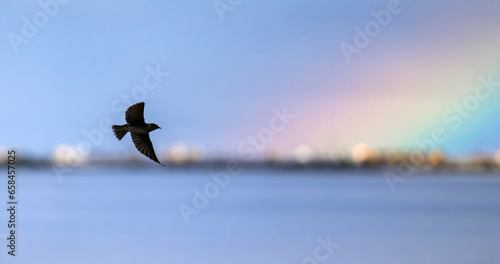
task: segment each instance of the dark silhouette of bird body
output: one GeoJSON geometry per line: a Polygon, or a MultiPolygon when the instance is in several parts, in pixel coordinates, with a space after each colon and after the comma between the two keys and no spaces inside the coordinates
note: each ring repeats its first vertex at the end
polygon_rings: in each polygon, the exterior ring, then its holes
{"type": "Polygon", "coordinates": [[[114,133],[116,137],[120,140],[129,132],[130,132],[134,144],[138,151],[152,160],[164,166],[165,165],[161,164],[156,156],[152,143],[149,136],[149,132],[153,131],[160,128],[159,126],[153,123],[145,123],[144,116],[144,102],[140,102],[131,106],[126,110],[125,117],[127,124],[123,125],[113,125],[112,128],[114,133]]]}

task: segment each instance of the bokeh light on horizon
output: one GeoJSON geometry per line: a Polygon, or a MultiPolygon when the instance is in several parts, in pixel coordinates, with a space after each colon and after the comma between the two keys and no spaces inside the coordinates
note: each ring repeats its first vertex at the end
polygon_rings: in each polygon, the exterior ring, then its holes
{"type": "MultiPolygon", "coordinates": [[[[157,87],[144,95],[146,121],[159,124],[163,129],[150,134],[159,155],[179,159],[187,159],[181,145],[196,146],[197,153],[236,153],[239,144],[268,126],[274,109],[286,109],[297,117],[266,146],[266,150],[287,153],[303,161],[310,160],[313,151],[333,153],[355,148],[361,142],[379,149],[417,148],[416,142],[431,138],[434,130],[441,129],[447,138],[437,145],[444,153],[459,156],[483,152],[494,154],[500,149],[500,123],[494,122],[500,106],[500,94],[495,90],[488,98],[472,101],[481,78],[500,81],[500,37],[498,33],[500,2],[496,1],[401,1],[402,12],[392,16],[390,23],[347,63],[339,45],[343,42],[352,44],[356,27],[362,28],[374,19],[369,12],[386,9],[388,1],[245,1],[220,20],[210,1],[195,3],[179,1],[167,2],[70,1],[26,44],[19,45],[19,52],[15,53],[7,36],[11,32],[20,34],[24,17],[30,18],[41,9],[37,2],[4,1],[0,5],[1,66],[2,93],[0,105],[3,126],[0,145],[13,146],[36,155],[52,154],[60,144],[73,145],[87,139],[85,135],[100,127],[100,120],[109,119],[114,124],[124,124],[124,108],[137,101],[128,97],[148,73],[148,66],[169,73],[157,87]],[[177,147],[181,156],[168,154],[171,147],[177,147]],[[462,104],[465,114],[458,114],[456,104],[462,104]]],[[[118,142],[111,133],[105,133],[99,143],[92,145],[92,153],[136,151],[131,141],[118,142]]]]}

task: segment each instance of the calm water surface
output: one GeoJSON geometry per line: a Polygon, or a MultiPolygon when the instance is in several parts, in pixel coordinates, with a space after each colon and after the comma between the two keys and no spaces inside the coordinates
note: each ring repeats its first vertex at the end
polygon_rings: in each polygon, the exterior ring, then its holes
{"type": "MultiPolygon", "coordinates": [[[[41,170],[27,169],[18,170],[17,257],[7,256],[6,239],[1,240],[0,263],[287,263],[313,263],[316,251],[320,263],[500,263],[500,177],[486,174],[436,175],[414,175],[396,186],[396,192],[391,192],[381,171],[336,172],[300,170],[294,171],[244,169],[240,175],[231,177],[227,187],[215,189],[209,170],[88,168],[76,170],[66,175],[59,181],[52,169],[41,170]],[[339,245],[332,253],[319,248],[322,241],[329,241],[339,245]],[[206,185],[211,197],[195,199],[198,210],[192,201],[198,190],[203,193],[206,185]],[[193,208],[191,216],[183,217],[178,207],[183,204],[193,208]]],[[[0,217],[0,233],[7,234],[8,211],[2,210],[0,217]]],[[[1,186],[4,191],[4,207],[7,200],[6,180],[1,186]]]]}

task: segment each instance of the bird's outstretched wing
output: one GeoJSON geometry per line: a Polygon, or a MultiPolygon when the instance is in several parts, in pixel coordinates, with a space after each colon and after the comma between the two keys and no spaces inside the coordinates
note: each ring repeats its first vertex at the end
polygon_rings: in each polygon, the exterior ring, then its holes
{"type": "Polygon", "coordinates": [[[144,115],[144,107],[145,103],[144,102],[140,102],[129,107],[126,112],[125,114],[125,118],[127,123],[133,125],[143,125],[145,124],[144,115]]]}
{"type": "Polygon", "coordinates": [[[137,150],[154,161],[164,166],[164,165],[160,163],[155,153],[152,143],[150,139],[149,134],[139,134],[131,133],[131,136],[135,146],[136,146],[137,150]]]}

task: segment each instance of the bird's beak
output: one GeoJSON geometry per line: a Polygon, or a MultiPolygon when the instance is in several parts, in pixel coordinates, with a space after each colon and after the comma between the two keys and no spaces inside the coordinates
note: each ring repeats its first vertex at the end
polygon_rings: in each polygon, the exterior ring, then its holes
{"type": "Polygon", "coordinates": [[[161,127],[158,128],[161,129],[161,127]]]}

